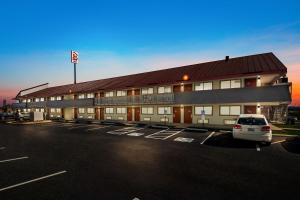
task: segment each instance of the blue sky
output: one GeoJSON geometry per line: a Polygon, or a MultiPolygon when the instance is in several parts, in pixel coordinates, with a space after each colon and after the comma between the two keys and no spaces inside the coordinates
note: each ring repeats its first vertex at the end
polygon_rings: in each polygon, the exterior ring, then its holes
{"type": "Polygon", "coordinates": [[[300,65],[300,3],[296,1],[215,1],[180,1],[176,0],[170,1],[115,0],[105,1],[59,1],[55,0],[49,1],[1,1],[0,12],[0,98],[11,96],[17,89],[29,87],[41,83],[48,82],[53,85],[72,83],[73,71],[69,56],[70,49],[80,51],[80,62],[78,66],[78,81],[85,81],[132,73],[177,66],[216,59],[222,59],[226,54],[233,57],[272,51],[290,68],[291,74],[298,73],[300,65]]]}

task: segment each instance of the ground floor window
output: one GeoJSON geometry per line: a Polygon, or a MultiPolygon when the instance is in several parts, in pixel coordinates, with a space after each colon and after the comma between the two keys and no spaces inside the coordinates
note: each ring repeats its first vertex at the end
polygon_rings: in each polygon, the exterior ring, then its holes
{"type": "Polygon", "coordinates": [[[126,108],[124,107],[118,107],[117,110],[117,114],[125,114],[126,112],[126,108]]]}
{"type": "Polygon", "coordinates": [[[78,108],[78,113],[82,114],[85,113],[85,108],[78,108]]]}
{"type": "Polygon", "coordinates": [[[212,115],[212,108],[213,110],[212,106],[195,106],[195,115],[201,115],[202,113],[203,111],[205,115],[212,115]]]}
{"type": "Polygon", "coordinates": [[[105,108],[105,113],[108,114],[113,114],[114,112],[113,108],[111,107],[107,107],[109,108],[105,108]]]}
{"type": "Polygon", "coordinates": [[[232,125],[235,124],[236,120],[230,119],[225,119],[224,122],[224,124],[228,125],[232,125]]]}
{"type": "Polygon", "coordinates": [[[142,107],[142,114],[153,114],[153,107],[142,107]]]}
{"type": "Polygon", "coordinates": [[[171,107],[158,107],[158,114],[162,115],[165,114],[171,114],[171,107]]]}
{"type": "Polygon", "coordinates": [[[92,114],[94,114],[95,110],[94,108],[87,108],[87,113],[92,114]]]}
{"type": "Polygon", "coordinates": [[[241,111],[241,106],[220,106],[220,115],[230,116],[233,115],[240,115],[241,111]]]}
{"type": "Polygon", "coordinates": [[[51,113],[55,113],[55,108],[51,108],[50,111],[51,113]]]}

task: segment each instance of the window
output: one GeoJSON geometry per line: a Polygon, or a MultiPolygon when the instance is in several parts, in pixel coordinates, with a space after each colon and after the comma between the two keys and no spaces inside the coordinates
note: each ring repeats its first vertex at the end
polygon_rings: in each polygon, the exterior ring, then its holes
{"type": "Polygon", "coordinates": [[[105,113],[108,114],[113,114],[114,113],[114,109],[110,107],[106,108],[105,109],[105,113]]]}
{"type": "Polygon", "coordinates": [[[142,107],[142,114],[153,114],[153,107],[142,107]]]}
{"type": "Polygon", "coordinates": [[[62,97],[61,96],[57,96],[56,99],[57,101],[62,100],[62,97]]]}
{"type": "Polygon", "coordinates": [[[94,93],[88,93],[87,96],[87,98],[94,98],[94,93]]]}
{"type": "Polygon", "coordinates": [[[159,94],[166,93],[171,93],[171,87],[169,86],[166,86],[162,87],[158,87],[158,92],[159,94]]]}
{"type": "Polygon", "coordinates": [[[239,106],[220,106],[220,115],[240,115],[241,109],[241,107],[239,106]]]}
{"type": "Polygon", "coordinates": [[[42,108],[41,107],[40,112],[45,112],[44,108],[42,108]]]}
{"type": "Polygon", "coordinates": [[[237,123],[243,125],[267,125],[266,122],[267,121],[263,118],[246,117],[245,117],[242,117],[241,119],[240,117],[237,123]]]}
{"type": "Polygon", "coordinates": [[[85,95],[83,94],[79,94],[78,97],[78,99],[84,99],[85,97],[85,95]]]}
{"type": "Polygon", "coordinates": [[[27,99],[27,102],[31,102],[31,99],[27,99]]]}
{"type": "Polygon", "coordinates": [[[26,103],[26,99],[24,99],[23,98],[22,103],[26,103]]]}
{"type": "Polygon", "coordinates": [[[122,90],[121,91],[117,91],[117,96],[126,96],[126,91],[122,90]]]}
{"type": "Polygon", "coordinates": [[[61,112],[61,108],[56,108],[56,112],[59,113],[61,112]]]}
{"type": "Polygon", "coordinates": [[[241,80],[237,80],[239,79],[235,80],[231,80],[221,81],[221,89],[237,88],[240,88],[241,86],[241,80]]]}
{"type": "Polygon", "coordinates": [[[56,100],[55,97],[50,97],[50,101],[55,101],[56,100]]]}
{"type": "Polygon", "coordinates": [[[195,84],[195,91],[208,90],[212,90],[212,82],[205,82],[203,83],[199,83],[195,84]]]}
{"type": "Polygon", "coordinates": [[[105,92],[105,97],[113,97],[114,95],[113,96],[113,91],[109,91],[111,92],[105,92]]]}
{"type": "Polygon", "coordinates": [[[195,106],[195,115],[201,115],[202,111],[204,111],[204,114],[207,115],[212,115],[212,108],[213,110],[212,106],[195,106]]]}
{"type": "Polygon", "coordinates": [[[40,98],[40,101],[43,102],[45,101],[45,98],[40,98]]]}
{"type": "Polygon", "coordinates": [[[125,114],[126,112],[126,108],[124,107],[118,107],[117,110],[117,114],[125,114]]]}
{"type": "Polygon", "coordinates": [[[36,97],[35,102],[39,102],[40,100],[41,99],[37,98],[36,97]]]}
{"type": "Polygon", "coordinates": [[[158,107],[158,114],[162,115],[165,114],[171,114],[171,107],[158,107]]]}
{"type": "Polygon", "coordinates": [[[87,113],[90,114],[94,114],[95,109],[93,108],[87,108],[87,113]]]}
{"type": "Polygon", "coordinates": [[[51,113],[55,113],[55,108],[51,108],[50,111],[51,113]]]}
{"type": "Polygon", "coordinates": [[[151,94],[155,93],[154,92],[154,89],[152,88],[142,88],[142,95],[151,94]]]}
{"type": "Polygon", "coordinates": [[[78,113],[82,114],[85,113],[85,108],[78,108],[78,113]]]}

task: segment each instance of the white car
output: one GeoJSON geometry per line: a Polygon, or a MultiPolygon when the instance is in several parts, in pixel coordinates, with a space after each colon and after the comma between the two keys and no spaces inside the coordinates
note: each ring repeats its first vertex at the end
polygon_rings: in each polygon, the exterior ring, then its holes
{"type": "Polygon", "coordinates": [[[233,138],[240,139],[256,141],[265,142],[268,144],[270,144],[272,140],[272,131],[264,115],[258,114],[241,114],[237,120],[235,125],[233,127],[233,138]]]}

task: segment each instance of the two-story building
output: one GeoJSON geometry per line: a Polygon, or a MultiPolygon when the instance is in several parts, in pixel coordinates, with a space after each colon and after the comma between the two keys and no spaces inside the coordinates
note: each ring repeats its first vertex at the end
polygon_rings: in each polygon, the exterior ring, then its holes
{"type": "Polygon", "coordinates": [[[45,112],[49,118],[63,118],[67,120],[78,119],[113,120],[135,122],[162,122],[173,123],[222,125],[233,124],[238,115],[244,113],[261,113],[271,120],[281,120],[286,116],[287,107],[291,102],[291,86],[286,77],[287,69],[281,61],[272,53],[260,54],[234,58],[227,57],[223,60],[208,62],[136,74],[60,86],[50,87],[46,84],[20,91],[16,97],[17,103],[13,106],[25,112],[34,111],[45,112]]]}

